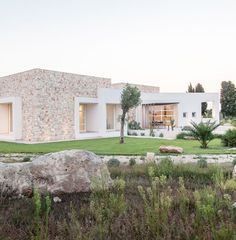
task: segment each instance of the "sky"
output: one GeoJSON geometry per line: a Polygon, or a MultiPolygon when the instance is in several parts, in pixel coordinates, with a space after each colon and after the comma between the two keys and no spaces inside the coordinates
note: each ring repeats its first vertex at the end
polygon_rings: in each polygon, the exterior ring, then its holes
{"type": "Polygon", "coordinates": [[[194,85],[199,82],[209,92],[219,92],[221,81],[230,80],[236,83],[236,0],[230,0],[98,0],[0,0],[0,76],[6,75],[35,68],[42,68],[67,72],[112,78],[112,82],[126,82],[159,86],[162,92],[185,92],[190,81],[194,85]]]}

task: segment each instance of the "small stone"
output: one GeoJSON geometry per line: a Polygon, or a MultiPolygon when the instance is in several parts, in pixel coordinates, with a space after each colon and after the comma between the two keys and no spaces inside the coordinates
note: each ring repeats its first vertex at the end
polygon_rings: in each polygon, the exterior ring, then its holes
{"type": "Polygon", "coordinates": [[[57,197],[53,197],[54,204],[55,203],[60,203],[62,201],[59,197],[55,196],[57,197]]]}
{"type": "Polygon", "coordinates": [[[155,153],[153,152],[147,152],[146,161],[147,162],[154,162],[155,160],[155,153]]]}

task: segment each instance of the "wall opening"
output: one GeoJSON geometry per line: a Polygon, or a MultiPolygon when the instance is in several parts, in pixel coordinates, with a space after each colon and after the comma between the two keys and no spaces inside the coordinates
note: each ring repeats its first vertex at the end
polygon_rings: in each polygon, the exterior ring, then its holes
{"type": "Polygon", "coordinates": [[[204,118],[208,119],[213,118],[213,102],[202,102],[201,105],[201,114],[202,118],[204,118]]]}
{"type": "Polygon", "coordinates": [[[80,104],[79,111],[79,120],[80,132],[86,132],[86,105],[84,104],[80,104]]]}
{"type": "Polygon", "coordinates": [[[13,132],[13,110],[12,103],[3,103],[5,104],[0,104],[0,134],[9,134],[13,132]]]}
{"type": "Polygon", "coordinates": [[[115,128],[115,105],[111,104],[107,104],[106,109],[107,113],[106,126],[107,130],[114,130],[115,128]]]}

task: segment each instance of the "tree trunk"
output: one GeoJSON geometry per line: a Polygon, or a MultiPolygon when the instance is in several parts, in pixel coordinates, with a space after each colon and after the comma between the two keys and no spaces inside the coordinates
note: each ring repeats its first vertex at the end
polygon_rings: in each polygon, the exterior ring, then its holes
{"type": "Polygon", "coordinates": [[[125,118],[125,113],[122,113],[121,120],[120,136],[120,144],[123,144],[124,142],[124,132],[125,118]]]}

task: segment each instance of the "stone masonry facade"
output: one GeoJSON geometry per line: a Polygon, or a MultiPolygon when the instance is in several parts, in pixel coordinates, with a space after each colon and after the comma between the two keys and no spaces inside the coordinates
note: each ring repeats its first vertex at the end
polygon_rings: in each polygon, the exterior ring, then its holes
{"type": "Polygon", "coordinates": [[[35,142],[40,141],[45,141],[69,139],[75,139],[74,116],[74,98],[79,96],[84,97],[97,98],[97,88],[111,88],[111,80],[107,78],[102,78],[68,73],[39,69],[34,69],[28,71],[0,78],[0,97],[20,97],[22,100],[22,140],[35,142]]]}

